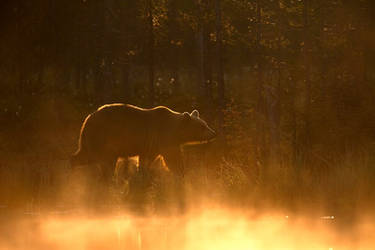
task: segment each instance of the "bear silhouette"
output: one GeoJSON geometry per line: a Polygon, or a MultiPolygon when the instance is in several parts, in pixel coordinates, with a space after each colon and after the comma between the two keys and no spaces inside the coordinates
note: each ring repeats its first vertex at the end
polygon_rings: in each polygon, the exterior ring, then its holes
{"type": "Polygon", "coordinates": [[[194,144],[207,143],[215,138],[216,134],[199,115],[198,111],[180,113],[163,106],[147,109],[142,108],[127,104],[116,103],[104,105],[94,112],[88,115],[83,123],[80,133],[78,149],[71,159],[71,163],[72,167],[80,165],[100,164],[104,178],[108,180],[114,173],[116,162],[119,157],[123,158],[137,156],[139,157],[139,162],[140,170],[144,169],[153,162],[155,158],[161,155],[164,159],[166,164],[171,171],[180,176],[184,176],[184,171],[182,161],[181,146],[185,144],[194,144]]]}

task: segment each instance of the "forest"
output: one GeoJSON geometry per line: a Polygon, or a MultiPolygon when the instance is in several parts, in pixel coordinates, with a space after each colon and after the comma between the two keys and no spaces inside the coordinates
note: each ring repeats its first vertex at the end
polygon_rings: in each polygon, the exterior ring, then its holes
{"type": "MultiPolygon", "coordinates": [[[[8,1],[0,2],[0,205],[11,207],[69,206],[61,197],[69,196],[77,191],[64,191],[65,195],[57,195],[69,176],[69,157],[76,149],[80,127],[86,115],[107,103],[128,103],[143,107],[163,105],[180,112],[198,110],[203,118],[220,134],[212,144],[189,148],[184,154],[192,199],[204,199],[198,195],[204,193],[212,199],[223,200],[234,206],[270,206],[293,210],[318,208],[329,212],[355,215],[359,209],[363,212],[374,208],[375,176],[375,72],[375,2],[368,0],[156,0],[56,1],[52,0],[8,1]]],[[[155,184],[153,199],[161,199],[155,184]]]]}

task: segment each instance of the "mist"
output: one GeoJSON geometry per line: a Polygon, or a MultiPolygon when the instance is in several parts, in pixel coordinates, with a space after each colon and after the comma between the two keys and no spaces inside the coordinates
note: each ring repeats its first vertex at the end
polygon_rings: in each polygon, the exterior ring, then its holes
{"type": "MultiPolygon", "coordinates": [[[[375,229],[375,73],[375,1],[295,0],[201,0],[197,1],[155,0],[9,1],[1,0],[0,8],[0,249],[217,249],[373,249],[375,229]],[[183,147],[176,151],[184,173],[179,175],[158,155],[141,175],[139,159],[119,157],[105,184],[102,180],[106,169],[98,163],[73,168],[70,159],[79,146],[80,129],[86,117],[100,107],[113,103],[130,104],[145,109],[163,106],[180,113],[197,114],[217,135],[215,141],[197,140],[206,143],[183,147]]],[[[150,128],[179,129],[179,133],[187,132],[187,126],[172,126],[161,120],[145,124],[150,128]]],[[[147,146],[164,141],[167,136],[158,135],[154,141],[144,141],[133,135],[133,140],[147,146]]],[[[147,133],[136,123],[133,127],[139,136],[147,133]]],[[[122,149],[110,142],[113,152],[122,149]]],[[[127,140],[119,132],[118,136],[126,144],[127,140]]]]}
{"type": "Polygon", "coordinates": [[[299,216],[289,216],[271,211],[260,214],[253,212],[222,208],[211,205],[203,209],[198,209],[181,216],[161,216],[139,217],[121,213],[99,216],[78,215],[73,212],[63,215],[50,214],[45,215],[37,214],[15,218],[9,223],[2,222],[0,244],[0,249],[70,249],[74,250],[83,249],[153,249],[157,250],[168,249],[255,249],[372,249],[375,243],[373,236],[375,232],[374,221],[364,216],[353,224],[345,226],[340,225],[340,218],[299,216]]]}

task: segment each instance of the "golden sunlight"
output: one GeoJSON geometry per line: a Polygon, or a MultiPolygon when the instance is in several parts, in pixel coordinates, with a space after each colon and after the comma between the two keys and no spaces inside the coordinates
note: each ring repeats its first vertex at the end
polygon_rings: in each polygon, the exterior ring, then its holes
{"type": "Polygon", "coordinates": [[[334,222],[321,218],[291,218],[284,215],[271,213],[263,215],[258,215],[222,209],[212,209],[205,211],[193,212],[186,216],[174,217],[134,217],[125,215],[102,218],[78,217],[80,216],[38,218],[28,219],[7,228],[11,230],[15,230],[13,234],[8,233],[6,238],[1,236],[0,249],[62,249],[76,250],[87,249],[127,249],[132,250],[145,249],[162,250],[173,249],[196,250],[226,250],[234,249],[238,250],[307,249],[371,249],[375,244],[375,240],[372,236],[375,232],[375,225],[368,222],[360,224],[350,230],[345,230],[337,227],[334,222]]]}

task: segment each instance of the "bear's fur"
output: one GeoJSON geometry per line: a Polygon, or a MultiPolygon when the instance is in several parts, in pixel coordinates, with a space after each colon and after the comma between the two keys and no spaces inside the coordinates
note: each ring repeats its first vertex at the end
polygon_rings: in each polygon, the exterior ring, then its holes
{"type": "Polygon", "coordinates": [[[126,104],[110,104],[100,107],[98,110],[87,116],[81,128],[79,142],[79,147],[76,153],[72,156],[71,161],[72,166],[78,165],[95,164],[99,164],[102,168],[103,173],[108,177],[113,175],[117,159],[120,157],[125,157],[139,156],[139,163],[140,169],[147,167],[157,156],[162,155],[169,169],[173,172],[181,176],[183,175],[183,170],[180,146],[185,144],[194,143],[204,143],[214,139],[216,135],[214,131],[208,126],[204,120],[200,119],[198,111],[194,110],[191,114],[175,112],[168,108],[161,106],[149,109],[145,109],[126,104]]]}

